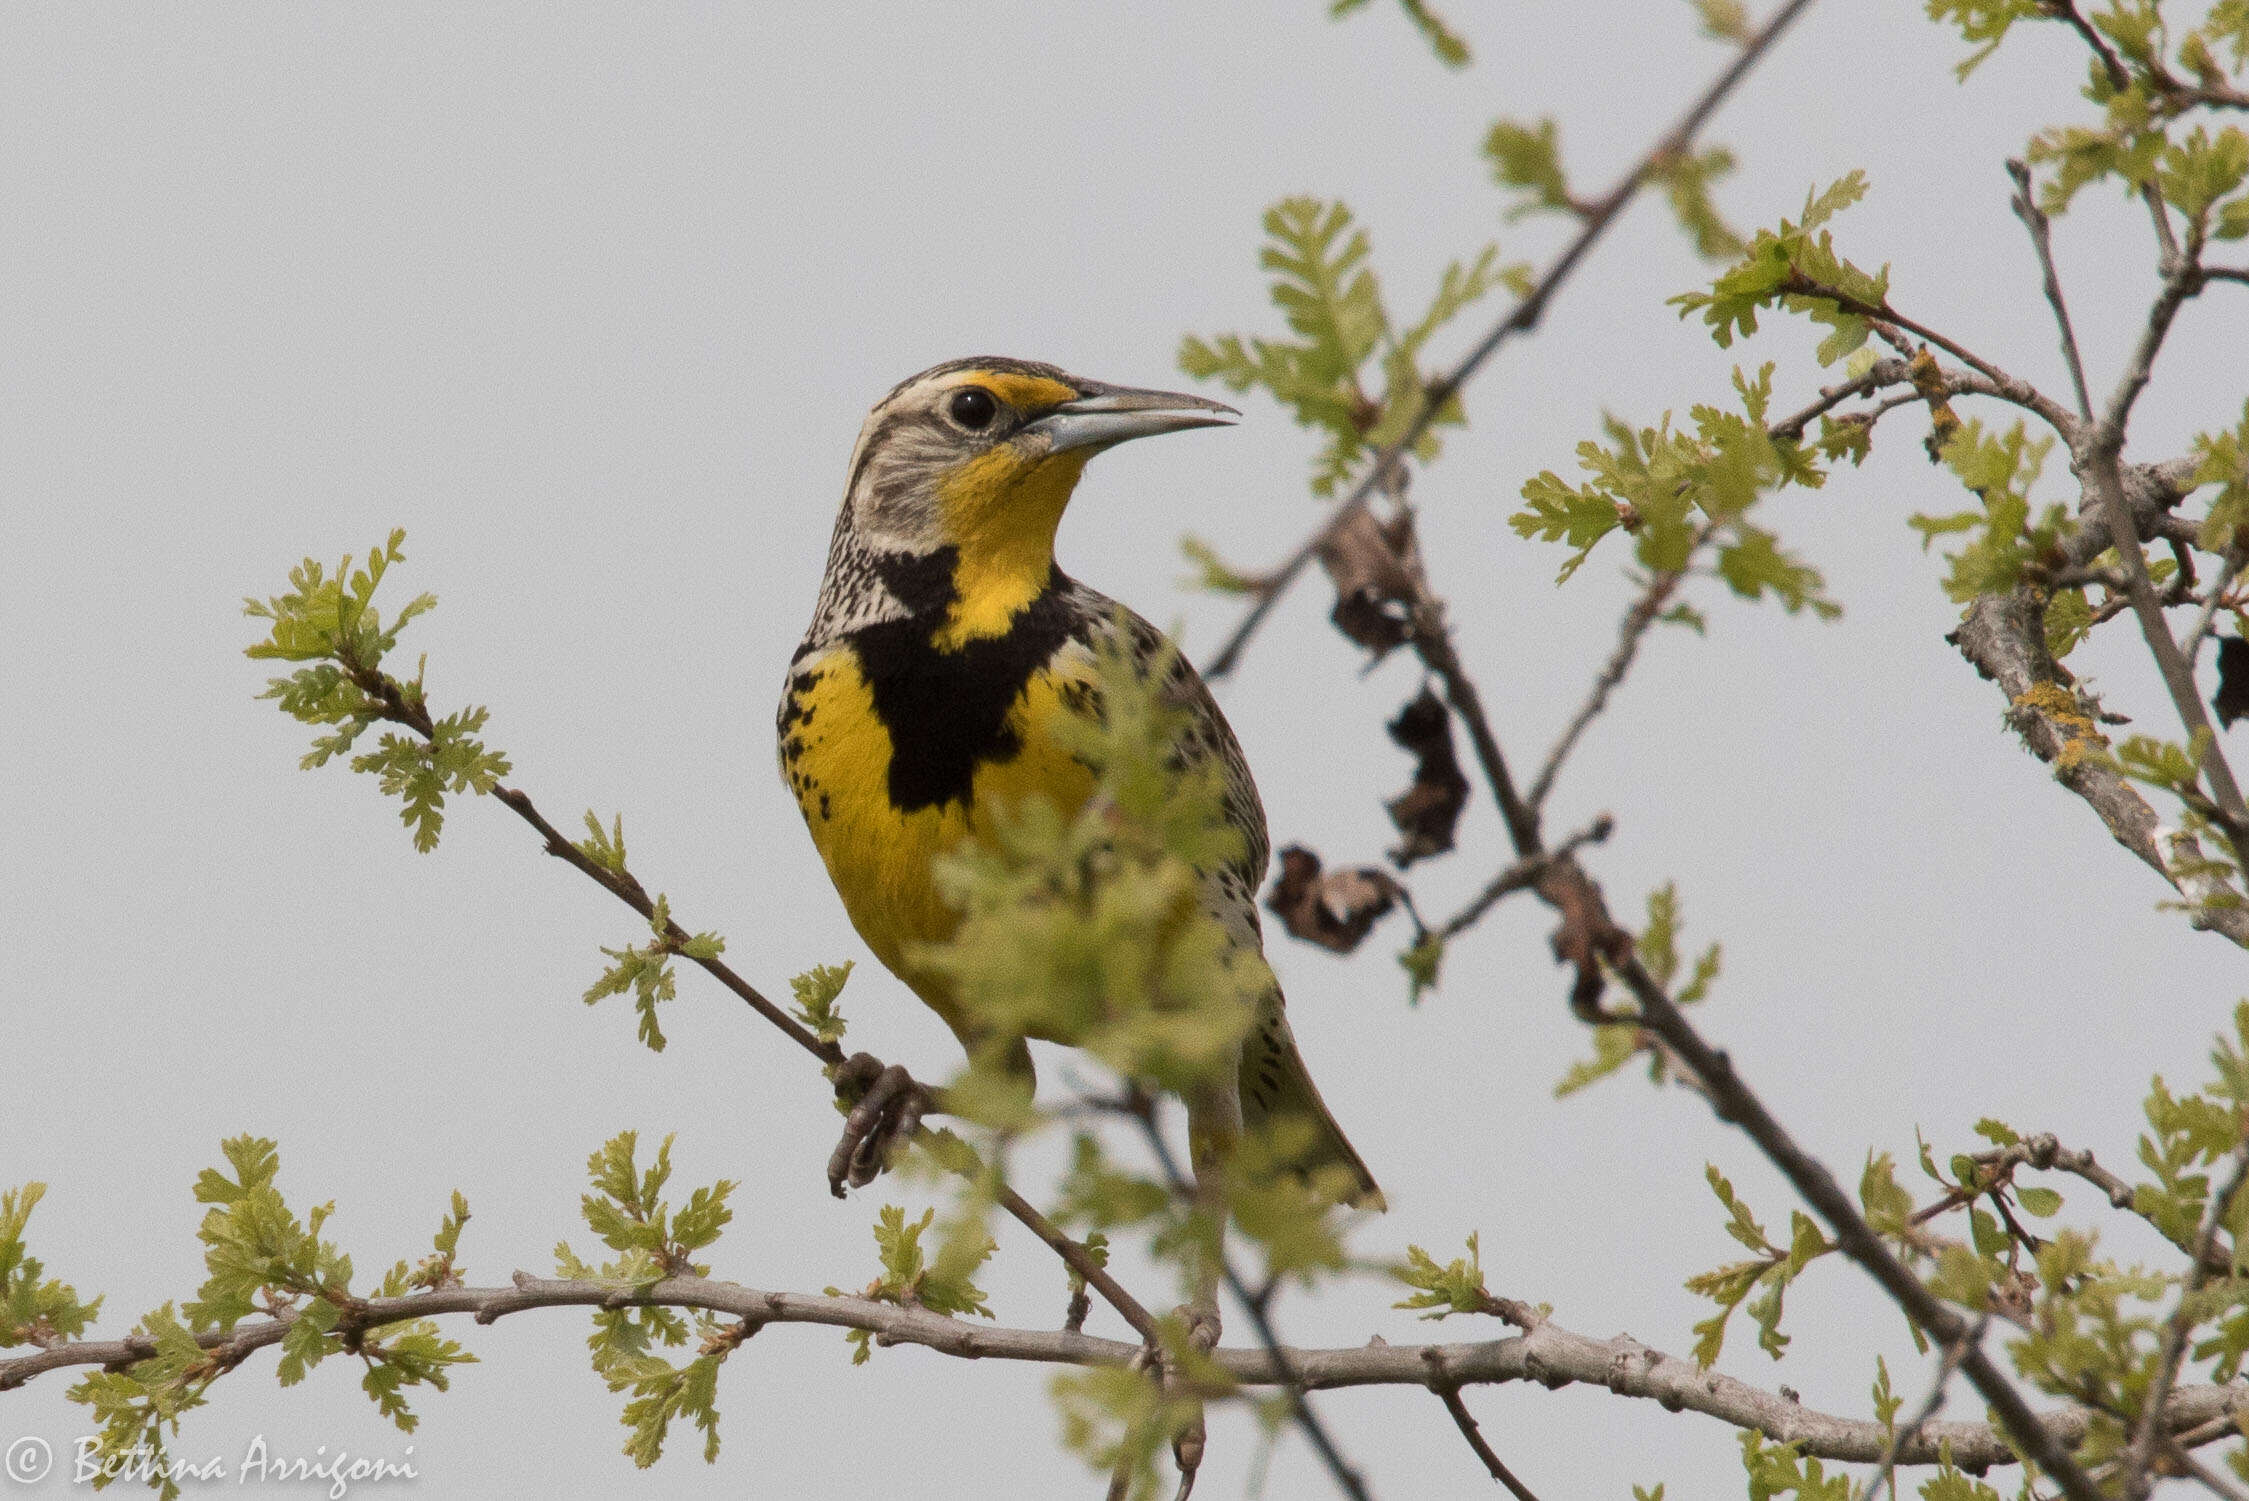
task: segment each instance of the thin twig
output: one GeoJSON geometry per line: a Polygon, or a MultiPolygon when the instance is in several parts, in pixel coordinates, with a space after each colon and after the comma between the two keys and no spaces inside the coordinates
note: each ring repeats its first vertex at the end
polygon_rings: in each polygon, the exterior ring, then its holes
{"type": "Polygon", "coordinates": [[[2049,220],[2032,198],[2030,174],[2023,160],[2010,158],[2005,165],[2014,187],[2010,206],[2030,235],[2041,268],[2043,288],[2058,325],[2061,347],[2070,375],[2080,415],[2089,420],[2093,413],[2078,346],[2051,251],[2049,220]]]}
{"type": "Polygon", "coordinates": [[[1615,828],[1612,816],[1605,813],[1561,842],[1554,850],[1513,862],[1503,870],[1458,912],[1431,931],[1440,942],[1448,941],[1475,924],[1495,903],[1516,892],[1534,888],[1548,869],[1558,860],[1569,857],[1585,845],[1605,842],[1615,828]]]}
{"type": "Polygon", "coordinates": [[[1879,360],[1860,376],[1832,387],[1822,387],[1819,399],[1768,429],[1768,435],[1776,440],[1800,441],[1811,421],[1843,402],[1856,396],[1909,381],[1910,376],[1906,359],[1890,357],[1879,360]]]}
{"type": "Polygon", "coordinates": [[[2049,0],[2050,8],[2048,13],[2066,21],[2079,35],[2100,60],[2110,86],[2119,93],[2129,88],[2130,78],[2121,60],[2101,35],[2077,9],[2072,0],[2049,0]]]}
{"type": "MultiPolygon", "coordinates": [[[[1838,1248],[1868,1272],[1917,1327],[1947,1346],[1961,1343],[1969,1325],[1959,1313],[1938,1299],[1889,1249],[1827,1169],[1795,1142],[1740,1076],[1725,1053],[1710,1046],[1636,955],[1627,951],[1615,968],[1640,1004],[1642,1024],[1662,1038],[1697,1073],[1719,1116],[1745,1131],[1833,1231],[1838,1248]]],[[[2099,1489],[2026,1403],[2020,1391],[1979,1348],[1966,1347],[1960,1368],[1997,1414],[2000,1424],[2046,1474],[2059,1482],[2071,1501],[2103,1501],[2099,1489]]]]}
{"type": "Polygon", "coordinates": [[[1538,1501],[1537,1497],[1509,1468],[1481,1435],[1480,1426],[1461,1398],[1459,1385],[1445,1378],[1440,1352],[1432,1352],[1432,1390],[1439,1396],[1463,1437],[1491,1476],[1520,1501],[1538,1501]]]}
{"type": "Polygon", "coordinates": [[[2191,669],[2196,663],[2201,645],[2212,630],[2225,596],[2240,575],[2245,561],[2249,561],[2249,552],[2237,547],[2225,556],[2219,576],[2212,582],[2207,596],[2196,615],[2180,645],[2180,651],[2191,669]]]}
{"type": "Polygon", "coordinates": [[[2196,1321],[2195,1302],[2211,1275],[2210,1260],[2221,1230],[2249,1172],[2249,1137],[2244,1137],[2233,1150],[2231,1171],[2222,1189],[2212,1197],[2195,1242],[2191,1267],[2176,1306],[2163,1327],[2156,1372],[2147,1389],[2144,1404],[2123,1462],[2127,1496],[2145,1497],[2152,1488],[2150,1468],[2164,1431],[2164,1411],[2186,1353],[2188,1337],[2196,1321]]]}
{"type": "Polygon", "coordinates": [[[1962,1344],[1945,1346],[1930,1388],[1915,1417],[1903,1428],[1896,1430],[1875,1471],[1858,1493],[1860,1501],[1872,1501],[1886,1480],[1891,1484],[1894,1501],[1895,1489],[1894,1473],[1900,1453],[1906,1441],[1920,1432],[1942,1407],[1948,1386],[1966,1349],[1981,1342],[1989,1321],[1987,1315],[1977,1320],[1962,1344]]]}
{"type": "MultiPolygon", "coordinates": [[[[1341,1490],[1355,1501],[1370,1501],[1370,1494],[1358,1469],[1347,1460],[1307,1400],[1307,1388],[1288,1348],[1279,1339],[1263,1300],[1254,1296],[1238,1273],[1224,1247],[1225,1223],[1223,1217],[1215,1228],[1217,1267],[1230,1292],[1247,1312],[1264,1351],[1271,1357],[1278,1385],[1282,1388],[1293,1420],[1307,1438],[1341,1490]]],[[[1144,1105],[1136,1114],[1152,1150],[1174,1193],[1193,1196],[1194,1190],[1181,1173],[1151,1106],[1144,1105]]]]}
{"type": "MultiPolygon", "coordinates": [[[[1526,799],[1534,811],[1541,810],[1564,764],[1587,727],[1603,712],[1611,695],[1630,670],[1642,640],[1687,575],[1685,568],[1658,573],[1651,577],[1641,595],[1627,611],[1619,627],[1617,644],[1582,705],[1554,744],[1532,783],[1526,799]]],[[[1722,523],[1714,518],[1700,526],[1686,554],[1690,562],[1717,532],[1722,523]]]]}
{"type": "MultiPolygon", "coordinates": [[[[1158,1322],[1082,1245],[1068,1236],[1012,1188],[1002,1185],[996,1202],[1030,1230],[1109,1303],[1145,1341],[1157,1338],[1158,1322]]],[[[656,910],[642,883],[627,870],[613,870],[594,861],[550,823],[523,791],[505,786],[494,786],[490,794],[540,834],[547,852],[572,866],[649,920],[656,910]]],[[[847,1057],[839,1044],[820,1039],[779,1008],[719,958],[697,956],[681,948],[681,952],[828,1068],[842,1067],[847,1057]]],[[[345,662],[356,684],[383,707],[384,717],[429,740],[434,736],[434,722],[418,696],[409,696],[397,681],[376,669],[345,662]]],[[[693,935],[674,918],[662,936],[674,944],[685,945],[693,935]]]]}
{"type": "Polygon", "coordinates": [[[1946,335],[1892,308],[1886,300],[1874,304],[1798,273],[1791,273],[1781,288],[1788,293],[1830,301],[1842,312],[1867,319],[1878,327],[1887,324],[1955,357],[1991,384],[1988,392],[2034,413],[2064,437],[2075,442],[2084,425],[2081,420],[2030,382],[2010,373],[1946,335]]]}
{"type": "Polygon", "coordinates": [[[2183,1450],[2167,1445],[2168,1456],[2206,1489],[2227,1501],[2249,1501],[2249,1493],[2196,1458],[2183,1450]]]}
{"type": "Polygon", "coordinates": [[[1608,193],[1589,207],[1576,236],[1525,297],[1447,373],[1430,383],[1416,415],[1400,438],[1376,454],[1368,471],[1328,520],[1278,567],[1260,576],[1255,600],[1216,655],[1203,666],[1205,678],[1223,677],[1238,664],[1241,654],[1277,600],[1377,489],[1389,482],[1389,470],[1401,464],[1447,405],[1511,337],[1534,330],[1549,302],[1594,245],[1660,167],[1684,155],[1705,122],[1811,0],[1788,0],[1671,127],[1608,193]]]}

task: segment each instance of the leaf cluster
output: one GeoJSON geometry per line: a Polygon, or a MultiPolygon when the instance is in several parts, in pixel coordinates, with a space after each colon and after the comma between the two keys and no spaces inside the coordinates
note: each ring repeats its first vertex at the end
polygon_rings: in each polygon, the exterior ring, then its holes
{"type": "Polygon", "coordinates": [[[0,1194],[0,1349],[26,1344],[43,1346],[80,1337],[99,1313],[102,1297],[83,1302],[74,1288],[58,1279],[46,1277],[44,1264],[28,1252],[25,1236],[30,1215],[47,1190],[45,1183],[32,1181],[0,1194]]]}
{"type": "Polygon", "coordinates": [[[1733,1312],[1745,1305],[1758,1330],[1758,1346],[1775,1359],[1782,1357],[1790,1337],[1780,1330],[1787,1290],[1810,1262],[1835,1248],[1803,1211],[1792,1211],[1789,1241],[1785,1247],[1775,1245],[1728,1180],[1715,1165],[1706,1165],[1706,1179],[1727,1214],[1726,1233],[1753,1253],[1751,1259],[1727,1264],[1687,1279],[1686,1290],[1716,1303],[1716,1312],[1693,1327],[1697,1337],[1691,1353],[1698,1364],[1708,1367],[1718,1359],[1733,1312]]]}
{"type": "Polygon", "coordinates": [[[308,664],[286,677],[272,678],[261,697],[276,700],[283,712],[308,725],[334,727],[316,738],[299,765],[309,770],[351,750],[371,726],[389,720],[406,726],[410,734],[384,733],[374,749],[354,756],[352,770],[377,776],[384,794],[402,799],[401,819],[412,831],[416,849],[427,852],[439,843],[447,794],[490,792],[510,770],[509,758],[482,742],[488,711],[475,706],[434,721],[426,711],[421,666],[410,681],[397,679],[381,669],[407,623],[436,606],[436,596],[425,593],[409,601],[386,626],[373,598],[390,566],[404,561],[400,528],[356,570],[348,553],[332,574],[310,557],[290,572],[290,590],[265,600],[245,599],[244,614],[270,621],[268,638],[245,649],[248,657],[308,664]]]}
{"type": "MultiPolygon", "coordinates": [[[[921,1237],[935,1221],[935,1209],[927,1209],[918,1220],[908,1221],[902,1206],[884,1205],[872,1230],[880,1260],[881,1273],[856,1295],[902,1307],[918,1307],[947,1317],[968,1313],[992,1319],[986,1293],[971,1279],[996,1247],[996,1242],[979,1228],[972,1236],[946,1235],[936,1256],[926,1254],[921,1237]]],[[[865,1329],[847,1330],[846,1340],[854,1346],[853,1364],[864,1364],[870,1357],[872,1334],[865,1329]]],[[[845,1296],[841,1289],[827,1288],[828,1296],[845,1296]]]]}
{"type": "MultiPolygon", "coordinates": [[[[1344,203],[1292,196],[1266,210],[1260,264],[1272,274],[1271,295],[1294,337],[1276,339],[1225,333],[1210,339],[1187,335],[1179,351],[1180,368],[1199,379],[1217,379],[1238,393],[1262,388],[1327,440],[1314,463],[1312,490],[1326,497],[1350,481],[1372,453],[1401,439],[1425,411],[1432,377],[1421,366],[1426,344],[1459,314],[1503,284],[1522,294],[1530,287],[1526,268],[1502,263],[1496,244],[1447,266],[1424,313],[1408,325],[1390,314],[1371,264],[1371,244],[1344,203]]],[[[1446,400],[1435,415],[1433,426],[1461,426],[1466,417],[1456,398],[1446,400]]],[[[1414,445],[1414,455],[1426,461],[1438,454],[1439,439],[1429,431],[1414,445]]]]}
{"type": "Polygon", "coordinates": [[[1776,535],[1747,518],[1767,492],[1785,486],[1819,487],[1826,477],[1818,448],[1773,435],[1766,426],[1773,366],[1766,364],[1754,378],[1734,372],[1740,412],[1703,404],[1692,408],[1693,431],[1673,431],[1668,414],[1658,427],[1635,430],[1612,418],[1606,422],[1609,443],[1580,442],[1576,453],[1590,482],[1576,486],[1545,470],[1523,485],[1524,508],[1508,521],[1519,536],[1564,544],[1571,549],[1557,581],[1566,581],[1605,537],[1621,529],[1633,538],[1635,562],[1651,576],[1686,573],[1701,548],[1714,547],[1716,575],[1745,599],[1775,598],[1792,614],[1805,609],[1826,620],[1840,615],[1840,606],[1826,596],[1820,571],[1782,549],[1776,535]]]}
{"type": "Polygon", "coordinates": [[[1760,229],[1744,248],[1738,261],[1715,278],[1708,292],[1691,291],[1669,299],[1684,317],[1699,312],[1719,347],[1730,347],[1735,337],[1756,334],[1759,312],[1779,307],[1830,327],[1815,354],[1825,366],[1850,355],[1865,342],[1871,329],[1867,317],[1886,308],[1889,269],[1868,273],[1837,254],[1827,221],[1865,196],[1867,185],[1863,173],[1854,170],[1825,189],[1810,194],[1796,223],[1784,219],[1776,229],[1760,229]]]}
{"type": "MultiPolygon", "coordinates": [[[[2029,571],[2050,571],[2060,563],[2060,546],[2076,529],[2063,505],[2049,504],[2035,513],[2031,493],[2054,442],[2051,436],[2033,439],[2019,419],[2002,432],[1987,432],[1980,420],[1969,419],[1954,426],[1937,453],[1962,486],[1978,498],[1981,508],[1936,516],[1916,512],[1908,524],[1922,535],[1924,551],[1942,536],[1964,536],[1960,550],[1944,554],[1949,568],[1944,586],[1951,599],[1965,604],[1981,595],[2011,591],[2029,571]]],[[[2049,644],[2065,656],[2089,628],[2090,616],[2082,588],[2058,590],[2049,606],[2049,644]]]]}
{"type": "MultiPolygon", "coordinates": [[[[621,1414],[628,1435],[622,1451],[643,1469],[657,1462],[673,1421],[685,1418],[703,1433],[705,1461],[715,1462],[720,1443],[715,1398],[718,1367],[754,1330],[698,1312],[690,1318],[671,1308],[629,1305],[597,1310],[587,1342],[593,1370],[613,1391],[632,1393],[621,1414]],[[685,1345],[691,1334],[698,1337],[697,1354],[678,1367],[658,1351],[685,1345]]],[[[707,1276],[709,1269],[693,1258],[718,1240],[733,1216],[727,1201],[738,1185],[725,1179],[695,1191],[676,1210],[663,1194],[672,1172],[669,1135],[645,1169],[637,1163],[637,1132],[625,1131],[590,1155],[587,1166],[592,1193],[581,1196],[581,1214],[587,1225],[617,1256],[598,1265],[589,1264],[564,1241],[554,1248],[560,1277],[611,1283],[622,1289],[643,1290],[673,1275],[707,1276]]]]}
{"type": "MultiPolygon", "coordinates": [[[[637,1038],[652,1051],[661,1052],[667,1044],[656,1014],[658,1005],[676,998],[676,978],[670,962],[675,954],[695,960],[715,959],[725,949],[724,939],[712,931],[684,937],[677,935],[666,897],[660,893],[654,901],[649,923],[653,936],[649,942],[620,949],[601,948],[611,963],[582,996],[589,1007],[612,995],[632,994],[638,1019],[637,1038]]],[[[615,847],[619,874],[624,870],[620,828],[620,841],[615,847]]]]}
{"type": "MultiPolygon", "coordinates": [[[[198,1229],[208,1275],[194,1298],[175,1311],[170,1302],[143,1316],[135,1332],[154,1341],[157,1353],[146,1361],[85,1376],[68,1395],[91,1409],[102,1428],[92,1458],[113,1471],[93,1481],[97,1488],[121,1474],[145,1475],[168,1498],[179,1490],[163,1457],[166,1432],[176,1435],[181,1414],[203,1404],[207,1387],[234,1366],[223,1345],[207,1351],[200,1336],[223,1335],[253,1313],[286,1318],[277,1372],[281,1386],[295,1385],[331,1354],[352,1353],[363,1363],[361,1386],[380,1412],[403,1432],[413,1432],[419,1421],[405,1395],[411,1386],[448,1390],[450,1368],[476,1359],[425,1319],[364,1328],[365,1300],[352,1292],[352,1259],[322,1233],[335,1207],[327,1202],[299,1217],[278,1190],[279,1153],[272,1140],[244,1135],[221,1143],[228,1170],[207,1167],[194,1185],[197,1201],[211,1206],[198,1229]]],[[[418,1275],[398,1262],[375,1295],[393,1296],[449,1278],[468,1204],[457,1191],[418,1275]]]]}

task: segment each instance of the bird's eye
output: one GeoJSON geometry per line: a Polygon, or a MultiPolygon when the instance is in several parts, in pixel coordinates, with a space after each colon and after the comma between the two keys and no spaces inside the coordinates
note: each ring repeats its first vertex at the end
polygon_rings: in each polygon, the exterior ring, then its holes
{"type": "Polygon", "coordinates": [[[956,391],[948,401],[948,410],[951,418],[962,427],[972,430],[980,430],[988,426],[997,414],[997,402],[990,392],[978,386],[969,386],[956,391]]]}

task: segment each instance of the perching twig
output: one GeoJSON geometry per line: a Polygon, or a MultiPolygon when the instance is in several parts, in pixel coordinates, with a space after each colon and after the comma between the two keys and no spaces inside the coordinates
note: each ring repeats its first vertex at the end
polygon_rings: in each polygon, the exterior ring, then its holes
{"type": "MultiPolygon", "coordinates": [[[[1032,1232],[1108,1302],[1144,1340],[1154,1340],[1158,1327],[1156,1320],[1081,1244],[1069,1237],[1011,1187],[1001,1186],[995,1202],[1032,1232]]],[[[526,793],[504,786],[494,786],[491,794],[541,835],[548,853],[577,869],[646,918],[653,918],[655,908],[641,882],[627,871],[611,869],[592,860],[543,816],[526,793]]],[[[769,1022],[829,1068],[842,1068],[847,1057],[839,1044],[816,1037],[717,957],[682,952],[769,1022]]],[[[347,662],[353,681],[383,709],[383,717],[429,740],[435,725],[424,704],[404,693],[396,681],[378,670],[347,662]]],[[[663,937],[684,945],[693,935],[674,919],[663,937]]]]}
{"type": "Polygon", "coordinates": [[[1576,236],[1524,298],[1448,372],[1428,385],[1418,412],[1400,437],[1376,454],[1368,471],[1326,522],[1278,567],[1259,576],[1253,602],[1217,654],[1203,666],[1206,679],[1229,674],[1276,601],[1371,496],[1389,481],[1389,470],[1400,465],[1447,405],[1511,337],[1534,330],[1550,300],[1622,211],[1665,163],[1682,158],[1705,122],[1811,0],[1788,0],[1751,39],[1671,128],[1608,193],[1588,207],[1576,236]]]}

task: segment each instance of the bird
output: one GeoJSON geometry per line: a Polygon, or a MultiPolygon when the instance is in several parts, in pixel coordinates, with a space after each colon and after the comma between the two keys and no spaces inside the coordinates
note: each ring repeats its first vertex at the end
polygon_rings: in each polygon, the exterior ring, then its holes
{"type": "MultiPolygon", "coordinates": [[[[1256,895],[1270,851],[1263,806],[1241,748],[1205,683],[1153,625],[1062,571],[1055,558],[1056,529],[1090,458],[1131,439],[1231,423],[1236,409],[1200,396],[1103,384],[1036,361],[986,356],[949,360],[901,382],[870,410],[855,447],[813,616],[788,669],[776,721],[779,766],[851,921],[873,954],[949,1026],[972,1056],[987,1042],[940,976],[914,963],[916,949],[949,938],[961,919],[940,893],[931,866],[965,842],[989,837],[995,810],[1037,793],[1071,818],[1093,792],[1093,775],[1054,735],[1055,715],[1098,712],[1090,686],[1101,647],[1123,632],[1134,664],[1169,663],[1168,693],[1187,710],[1176,756],[1218,760],[1226,819],[1241,833],[1242,857],[1197,874],[1200,902],[1234,943],[1263,952],[1256,895]]],[[[1284,1165],[1306,1172],[1337,1165],[1348,1203],[1382,1208],[1376,1181],[1323,1102],[1293,1037],[1277,982],[1259,998],[1233,1074],[1187,1104],[1191,1154],[1198,1168],[1248,1128],[1291,1120],[1303,1123],[1281,1139],[1303,1143],[1284,1165]]],[[[828,1171],[833,1193],[870,1182],[933,1101],[900,1069],[865,1061],[864,1089],[828,1171]]],[[[1030,1052],[1015,1038],[1008,1063],[1029,1079],[1030,1052]]]]}

